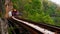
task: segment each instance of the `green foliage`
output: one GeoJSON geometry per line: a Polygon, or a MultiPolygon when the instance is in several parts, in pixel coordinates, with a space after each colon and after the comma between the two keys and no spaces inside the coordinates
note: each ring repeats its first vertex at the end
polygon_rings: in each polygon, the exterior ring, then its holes
{"type": "Polygon", "coordinates": [[[28,16],[27,16],[29,20],[31,20],[37,22],[42,22],[50,24],[54,24],[53,20],[49,17],[51,16],[45,15],[43,7],[43,4],[38,0],[31,0],[33,1],[26,4],[25,5],[24,7],[26,12],[28,13],[28,16]]]}
{"type": "Polygon", "coordinates": [[[28,18],[26,19],[31,20],[36,22],[40,22],[48,24],[54,25],[59,26],[58,24],[56,25],[56,24],[55,20],[59,19],[58,21],[60,21],[60,19],[59,18],[54,17],[56,18],[53,17],[54,16],[60,16],[60,10],[59,9],[56,4],[52,3],[53,2],[48,2],[48,0],[43,1],[45,0],[41,1],[43,0],[17,0],[19,1],[15,0],[12,0],[12,1],[14,5],[14,7],[15,7],[19,10],[21,11],[22,9],[23,15],[22,17],[24,18],[28,18]],[[57,7],[58,9],[56,9],[57,7]],[[52,16],[53,18],[51,18],[52,16]]]}
{"type": "Polygon", "coordinates": [[[60,26],[60,7],[54,3],[45,1],[43,3],[44,7],[44,11],[45,13],[51,15],[49,16],[54,17],[52,19],[54,20],[54,24],[57,26],[60,26]]]}

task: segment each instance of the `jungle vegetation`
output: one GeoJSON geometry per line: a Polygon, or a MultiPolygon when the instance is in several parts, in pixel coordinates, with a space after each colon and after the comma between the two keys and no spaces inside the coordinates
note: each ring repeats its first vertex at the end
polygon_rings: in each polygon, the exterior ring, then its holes
{"type": "Polygon", "coordinates": [[[19,1],[15,0],[12,0],[13,4],[13,7],[20,11],[20,13],[22,13],[21,17],[19,18],[22,18],[33,21],[39,23],[44,23],[57,26],[60,26],[60,9],[59,11],[60,7],[54,3],[47,0],[17,0],[19,1]]]}

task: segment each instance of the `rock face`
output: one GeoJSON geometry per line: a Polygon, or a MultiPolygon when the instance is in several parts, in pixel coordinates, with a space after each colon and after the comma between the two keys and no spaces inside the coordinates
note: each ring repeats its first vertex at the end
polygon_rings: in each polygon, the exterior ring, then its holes
{"type": "Polygon", "coordinates": [[[5,19],[1,19],[0,17],[0,34],[8,34],[8,25],[6,20],[5,19]]]}
{"type": "Polygon", "coordinates": [[[6,9],[5,17],[8,18],[9,16],[8,17],[8,12],[13,9],[13,5],[11,1],[9,0],[5,0],[5,11],[6,9]]]}

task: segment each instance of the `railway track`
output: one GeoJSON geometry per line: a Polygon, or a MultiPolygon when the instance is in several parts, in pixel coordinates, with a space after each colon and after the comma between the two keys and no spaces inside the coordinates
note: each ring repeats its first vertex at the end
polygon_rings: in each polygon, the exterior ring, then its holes
{"type": "MultiPolygon", "coordinates": [[[[12,27],[14,27],[14,26],[18,28],[13,30],[13,32],[16,32],[14,34],[17,34],[17,30],[19,32],[18,34],[22,34],[20,32],[24,32],[24,34],[26,33],[26,34],[60,34],[60,28],[54,26],[46,25],[46,24],[37,24],[38,23],[30,22],[31,21],[23,20],[23,19],[19,19],[18,17],[16,20],[12,18],[8,19],[8,23],[11,24],[12,27]],[[27,25],[28,23],[31,23],[35,25],[37,25],[36,28],[34,28],[35,26],[34,27],[33,26],[32,27],[27,25]],[[44,32],[40,32],[41,31],[41,29],[39,30],[39,27],[44,28],[44,32]],[[28,23],[24,24],[27,21],[28,23]],[[26,33],[26,32],[29,32],[29,33],[26,33]],[[18,21],[17,19],[19,19],[18,21]],[[24,23],[22,23],[24,21],[24,23]],[[46,31],[47,33],[45,33],[46,31]],[[22,20],[22,21],[21,21],[22,20]],[[37,28],[38,28],[38,29],[37,28]],[[51,32],[51,33],[50,33],[51,32]]],[[[31,24],[28,24],[31,25],[31,24]]],[[[15,17],[16,18],[16,17],[15,17]]]]}
{"type": "MultiPolygon", "coordinates": [[[[56,34],[60,34],[60,28],[58,27],[45,24],[41,23],[40,24],[33,22],[21,19],[17,17],[14,18],[18,18],[15,20],[19,21],[23,22],[24,20],[26,23],[26,21],[33,24],[45,29],[46,30],[47,28],[47,30],[55,33],[56,34]],[[22,20],[22,21],[21,21],[21,20],[22,20]]],[[[25,25],[26,25],[26,24],[25,23],[25,25]]],[[[50,32],[50,34],[51,34],[51,33],[50,32]]]]}
{"type": "Polygon", "coordinates": [[[22,34],[27,33],[25,34],[30,34],[29,31],[28,31],[20,25],[20,26],[16,24],[9,20],[9,24],[11,25],[8,26],[12,27],[12,32],[11,30],[12,34],[22,34]],[[26,32],[25,33],[25,31],[26,31],[26,32]]]}
{"type": "Polygon", "coordinates": [[[12,27],[13,31],[12,30],[12,34],[44,34],[40,32],[39,32],[36,30],[32,28],[30,28],[30,27],[25,25],[20,22],[18,22],[12,19],[8,19],[9,27],[12,27]],[[13,28],[16,27],[16,29],[13,28]],[[17,31],[18,31],[18,32],[17,33],[17,31]]]}
{"type": "Polygon", "coordinates": [[[14,25],[10,20],[8,20],[9,30],[10,28],[9,33],[10,34],[16,34],[16,33],[14,29],[14,27],[16,27],[15,23],[14,25]]]}

